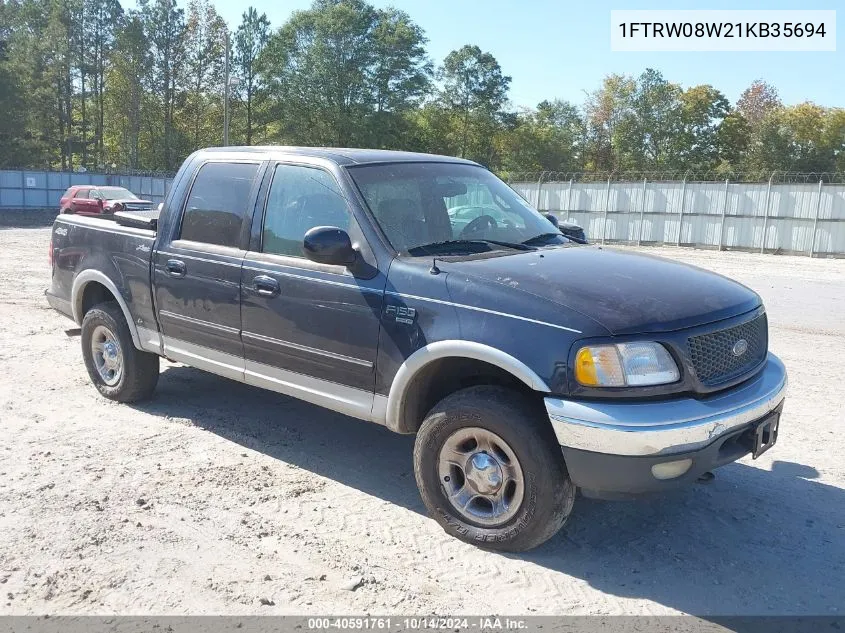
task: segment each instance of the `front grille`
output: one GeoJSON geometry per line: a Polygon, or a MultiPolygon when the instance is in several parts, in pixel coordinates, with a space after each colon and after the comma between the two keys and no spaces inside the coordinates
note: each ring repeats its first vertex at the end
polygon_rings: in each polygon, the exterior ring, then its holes
{"type": "Polygon", "coordinates": [[[715,386],[738,377],[759,365],[767,354],[768,337],[767,318],[765,312],[754,319],[730,328],[689,338],[688,343],[690,357],[697,376],[702,384],[709,387],[715,386]],[[746,340],[747,348],[744,353],[738,355],[734,353],[735,347],[740,340],[746,340]]]}

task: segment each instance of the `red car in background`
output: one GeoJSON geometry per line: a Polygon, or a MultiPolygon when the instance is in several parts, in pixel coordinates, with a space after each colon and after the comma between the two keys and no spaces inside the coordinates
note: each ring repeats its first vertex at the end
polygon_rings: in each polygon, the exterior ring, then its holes
{"type": "Polygon", "coordinates": [[[60,200],[60,214],[97,215],[110,214],[119,211],[128,210],[132,211],[153,209],[155,205],[152,201],[141,199],[130,191],[122,187],[112,186],[78,185],[69,187],[60,200]]]}

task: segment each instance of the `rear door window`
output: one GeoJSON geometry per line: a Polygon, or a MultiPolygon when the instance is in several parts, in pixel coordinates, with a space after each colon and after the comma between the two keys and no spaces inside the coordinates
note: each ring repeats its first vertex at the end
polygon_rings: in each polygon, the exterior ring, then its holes
{"type": "Polygon", "coordinates": [[[180,239],[231,247],[238,247],[244,219],[247,215],[251,189],[259,167],[258,163],[238,163],[208,162],[201,167],[194,180],[186,204],[182,222],[180,239]]]}
{"type": "Polygon", "coordinates": [[[78,199],[87,199],[89,198],[89,194],[88,190],[78,190],[73,198],[78,199]]]}

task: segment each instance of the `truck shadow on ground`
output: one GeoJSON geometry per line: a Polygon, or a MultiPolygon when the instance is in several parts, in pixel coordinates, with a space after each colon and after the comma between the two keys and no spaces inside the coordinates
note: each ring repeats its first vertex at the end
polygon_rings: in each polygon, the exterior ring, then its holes
{"type": "MultiPolygon", "coordinates": [[[[672,609],[699,615],[842,615],[845,610],[845,490],[815,481],[820,474],[810,466],[781,461],[772,462],[770,471],[744,462],[720,468],[714,482],[652,498],[620,502],[600,502],[579,497],[571,520],[557,536],[537,550],[518,555],[508,555],[582,580],[598,590],[617,596],[651,600],[672,609]]],[[[163,371],[155,399],[135,407],[153,415],[179,417],[226,439],[425,515],[414,481],[412,462],[413,438],[298,401],[182,366],[172,366],[163,371]]],[[[788,441],[788,421],[781,441],[788,441]]]]}

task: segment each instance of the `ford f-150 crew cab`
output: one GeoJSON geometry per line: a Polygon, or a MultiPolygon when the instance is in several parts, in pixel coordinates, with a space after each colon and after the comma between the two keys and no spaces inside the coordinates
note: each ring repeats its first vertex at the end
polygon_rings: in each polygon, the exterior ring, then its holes
{"type": "Polygon", "coordinates": [[[60,215],[54,223],[51,246],[52,284],[46,295],[50,305],[81,324],[82,353],[90,378],[103,396],[123,403],[150,397],[158,380],[160,356],[416,436],[413,458],[416,480],[426,507],[447,532],[467,541],[503,550],[525,550],[550,538],[571,514],[576,490],[601,498],[652,492],[696,481],[715,467],[767,450],[775,441],[788,378],[783,363],[768,351],[767,314],[756,292],[716,274],[659,258],[572,242],[495,175],[471,161],[431,155],[371,150],[268,147],[207,149],[194,153],[182,165],[160,210],[115,215],[113,219],[60,215]]]}

